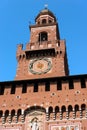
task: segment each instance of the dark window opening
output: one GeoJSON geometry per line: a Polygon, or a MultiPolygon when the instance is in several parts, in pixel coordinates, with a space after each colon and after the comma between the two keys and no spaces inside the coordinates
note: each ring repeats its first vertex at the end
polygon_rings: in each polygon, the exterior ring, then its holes
{"type": "Polygon", "coordinates": [[[62,51],[60,51],[60,54],[62,54],[62,51]]]}
{"type": "Polygon", "coordinates": [[[12,120],[15,115],[15,110],[12,110],[11,113],[11,118],[12,120]]]}
{"type": "Polygon", "coordinates": [[[3,95],[4,93],[5,86],[4,88],[4,86],[0,86],[0,95],[3,95]]]}
{"type": "Polygon", "coordinates": [[[35,83],[34,86],[34,92],[38,92],[38,83],[35,83]]]}
{"type": "Polygon", "coordinates": [[[46,19],[43,19],[42,22],[42,24],[46,24],[46,19]]]}
{"type": "Polygon", "coordinates": [[[40,24],[40,21],[38,21],[38,24],[40,24]]]}
{"type": "Polygon", "coordinates": [[[47,41],[48,39],[48,37],[47,32],[41,32],[39,35],[39,42],[42,41],[47,41]]]}
{"type": "Polygon", "coordinates": [[[19,109],[17,113],[18,117],[20,117],[21,113],[21,109],[19,109]]]}
{"type": "Polygon", "coordinates": [[[45,91],[50,91],[50,84],[51,83],[47,82],[45,84],[45,91]]]}
{"type": "Polygon", "coordinates": [[[62,90],[62,88],[61,81],[58,81],[57,84],[57,90],[62,90]]]}
{"type": "Polygon", "coordinates": [[[72,110],[73,112],[73,109],[71,105],[69,105],[68,108],[69,114],[72,110]]]}
{"type": "Polygon", "coordinates": [[[66,112],[66,107],[64,106],[62,106],[62,113],[65,112],[66,112]]]}
{"type": "Polygon", "coordinates": [[[7,109],[5,112],[5,122],[7,121],[6,118],[7,119],[9,115],[9,111],[7,109]]]}
{"type": "Polygon", "coordinates": [[[59,107],[57,105],[55,108],[55,113],[58,113],[59,111],[59,107]]]}
{"type": "Polygon", "coordinates": [[[74,89],[73,80],[69,80],[69,89],[74,89]]]}
{"type": "Polygon", "coordinates": [[[85,79],[81,79],[81,88],[86,88],[86,86],[85,79]]]}
{"type": "Polygon", "coordinates": [[[57,53],[58,54],[59,54],[58,50],[57,53]]]}
{"type": "Polygon", "coordinates": [[[49,107],[49,113],[53,113],[53,108],[51,107],[49,107]]]}
{"type": "Polygon", "coordinates": [[[3,111],[0,111],[0,119],[2,117],[3,113],[3,111]]]}
{"type": "Polygon", "coordinates": [[[23,55],[23,58],[25,58],[25,55],[23,55]]]}
{"type": "Polygon", "coordinates": [[[15,94],[16,86],[14,85],[12,85],[11,90],[11,94],[15,94]]]}
{"type": "Polygon", "coordinates": [[[26,93],[27,91],[27,87],[26,83],[24,83],[22,89],[22,93],[26,93]]]}
{"type": "Polygon", "coordinates": [[[50,21],[49,19],[49,23],[52,23],[51,19],[50,21]]]}
{"type": "Polygon", "coordinates": [[[75,105],[75,111],[79,111],[79,106],[77,105],[75,105]]]}

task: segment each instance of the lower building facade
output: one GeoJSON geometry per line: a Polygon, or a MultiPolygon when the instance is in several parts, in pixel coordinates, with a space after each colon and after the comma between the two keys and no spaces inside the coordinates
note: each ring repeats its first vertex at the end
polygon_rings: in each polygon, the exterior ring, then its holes
{"type": "Polygon", "coordinates": [[[22,80],[14,81],[0,82],[0,130],[87,130],[87,75],[78,75],[76,76],[68,76],[60,77],[46,78],[27,80],[22,80]]]}

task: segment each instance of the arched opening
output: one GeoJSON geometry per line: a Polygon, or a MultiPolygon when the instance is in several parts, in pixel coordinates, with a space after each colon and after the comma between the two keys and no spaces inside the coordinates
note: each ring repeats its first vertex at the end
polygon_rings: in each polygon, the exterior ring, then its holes
{"type": "Polygon", "coordinates": [[[47,113],[46,112],[45,108],[44,108],[40,106],[31,106],[31,107],[25,110],[24,112],[25,118],[27,115],[28,114],[38,111],[37,112],[47,113]]]}
{"type": "Polygon", "coordinates": [[[52,23],[52,20],[49,20],[49,23],[52,23]]]}
{"type": "Polygon", "coordinates": [[[46,109],[45,108],[41,106],[35,106],[37,105],[33,106],[32,106],[28,108],[24,111],[25,119],[26,127],[30,130],[32,129],[30,128],[35,129],[35,126],[38,126],[37,130],[38,128],[38,130],[43,128],[44,127],[44,123],[43,123],[45,120],[45,114],[46,116],[45,112],[46,114],[46,109]],[[28,123],[27,124],[27,122],[28,122],[28,123]]]}
{"type": "Polygon", "coordinates": [[[79,105],[75,105],[75,114],[76,118],[79,118],[80,116],[79,105]]]}
{"type": "Polygon", "coordinates": [[[38,21],[38,24],[40,24],[40,21],[38,21]]]}
{"type": "Polygon", "coordinates": [[[63,105],[61,111],[62,109],[62,117],[63,119],[66,118],[66,107],[64,106],[63,105]]]}
{"type": "Polygon", "coordinates": [[[81,105],[82,117],[85,117],[86,115],[86,106],[87,105],[83,104],[81,105]]]}
{"type": "Polygon", "coordinates": [[[21,122],[21,109],[19,109],[17,113],[18,118],[18,122],[21,122]]]}
{"type": "Polygon", "coordinates": [[[69,118],[73,118],[73,109],[71,105],[68,106],[69,118]]]}
{"type": "Polygon", "coordinates": [[[40,42],[47,41],[48,40],[48,36],[47,32],[41,32],[40,34],[39,32],[39,37],[38,41],[40,42]]]}
{"type": "Polygon", "coordinates": [[[54,119],[53,118],[53,107],[49,107],[49,110],[50,120],[54,119]]]}
{"type": "Polygon", "coordinates": [[[7,109],[5,112],[5,122],[9,122],[9,111],[7,109]]]}
{"type": "Polygon", "coordinates": [[[16,122],[15,115],[15,110],[12,110],[11,113],[11,121],[15,123],[16,122]]]}
{"type": "Polygon", "coordinates": [[[23,58],[24,60],[25,56],[23,53],[23,58]]]}
{"type": "Polygon", "coordinates": [[[0,122],[1,124],[2,120],[3,111],[0,111],[0,122]]]}
{"type": "Polygon", "coordinates": [[[59,107],[57,105],[55,108],[56,119],[60,119],[59,107]]]}
{"type": "Polygon", "coordinates": [[[19,61],[21,58],[21,54],[19,57],[19,61]]]}
{"type": "Polygon", "coordinates": [[[42,19],[42,24],[46,24],[46,19],[42,19]]]}

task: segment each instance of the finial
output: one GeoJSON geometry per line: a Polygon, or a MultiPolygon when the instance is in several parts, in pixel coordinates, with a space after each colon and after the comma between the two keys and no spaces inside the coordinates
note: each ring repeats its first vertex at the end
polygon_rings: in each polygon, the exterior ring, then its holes
{"type": "Polygon", "coordinates": [[[46,10],[48,8],[48,4],[46,4],[44,6],[46,10]]]}

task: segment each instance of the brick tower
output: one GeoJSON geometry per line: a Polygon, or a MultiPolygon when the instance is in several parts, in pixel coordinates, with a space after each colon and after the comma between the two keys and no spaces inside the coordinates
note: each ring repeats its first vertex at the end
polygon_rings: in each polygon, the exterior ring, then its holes
{"type": "Polygon", "coordinates": [[[12,81],[0,82],[0,130],[87,130],[87,74],[83,75],[77,75],[69,76],[66,48],[65,41],[60,39],[58,24],[56,18],[52,12],[47,9],[43,9],[37,16],[35,20],[35,25],[31,25],[30,28],[31,33],[30,38],[30,42],[26,44],[26,49],[24,50],[22,44],[18,45],[16,57],[18,62],[17,68],[17,72],[14,80],[12,81]]]}
{"type": "Polygon", "coordinates": [[[31,25],[30,28],[31,33],[30,38],[30,42],[26,45],[26,49],[24,51],[22,45],[18,45],[17,54],[18,65],[17,70],[16,80],[21,79],[31,79],[42,78],[51,77],[64,76],[69,74],[67,60],[66,49],[65,42],[64,40],[60,40],[59,30],[56,18],[52,12],[47,9],[44,9],[38,14],[35,20],[35,25],[31,25]]]}

